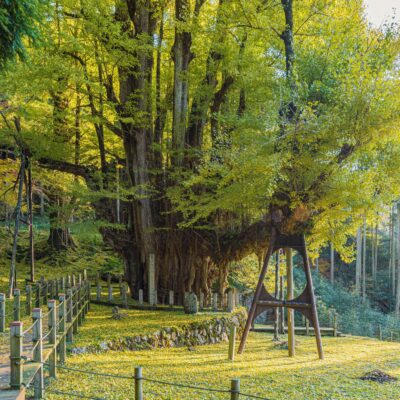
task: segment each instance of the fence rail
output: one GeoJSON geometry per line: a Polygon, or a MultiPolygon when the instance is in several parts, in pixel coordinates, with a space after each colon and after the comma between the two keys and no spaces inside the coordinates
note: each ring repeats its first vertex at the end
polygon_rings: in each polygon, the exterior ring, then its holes
{"type": "MultiPolygon", "coordinates": [[[[57,370],[66,362],[66,342],[72,342],[74,334],[76,334],[90,308],[90,284],[84,272],[84,281],[80,275],[77,283],[75,279],[67,279],[67,285],[64,279],[40,283],[34,287],[28,285],[26,294],[26,310],[32,317],[32,324],[24,330],[24,324],[21,320],[21,314],[20,293],[19,289],[14,290],[13,311],[14,320],[10,325],[10,388],[17,391],[23,387],[34,387],[34,399],[42,399],[45,393],[44,376],[44,365],[48,365],[50,377],[57,378],[57,370]],[[49,311],[44,314],[40,305],[47,303],[49,311]],[[47,332],[45,333],[44,321],[47,321],[47,332]],[[60,293],[66,289],[66,294],[60,293]],[[36,305],[32,309],[32,302],[36,305]],[[32,293],[36,295],[32,299],[32,293]]],[[[7,316],[4,295],[0,293],[0,327],[5,329],[5,317],[7,316]]]]}

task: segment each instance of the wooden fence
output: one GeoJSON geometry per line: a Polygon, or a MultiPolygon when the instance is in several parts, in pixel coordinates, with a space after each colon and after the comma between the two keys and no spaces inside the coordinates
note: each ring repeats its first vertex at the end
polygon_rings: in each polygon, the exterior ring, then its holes
{"type": "MultiPolygon", "coordinates": [[[[15,391],[25,387],[34,386],[34,399],[43,399],[45,389],[44,384],[44,366],[48,365],[50,377],[56,378],[57,374],[57,367],[65,363],[67,342],[72,342],[73,336],[77,333],[90,307],[90,284],[84,273],[84,279],[79,277],[78,282],[74,279],[63,279],[40,283],[33,288],[28,285],[26,295],[26,314],[32,314],[32,324],[24,330],[24,325],[20,318],[21,312],[20,292],[17,288],[14,292],[13,311],[14,320],[10,326],[10,388],[15,391]],[[48,311],[44,314],[40,306],[47,303],[48,311]],[[43,325],[47,319],[47,328],[43,325]],[[65,288],[67,293],[61,293],[65,288]]],[[[0,294],[0,326],[4,331],[6,313],[5,296],[0,294]]]]}

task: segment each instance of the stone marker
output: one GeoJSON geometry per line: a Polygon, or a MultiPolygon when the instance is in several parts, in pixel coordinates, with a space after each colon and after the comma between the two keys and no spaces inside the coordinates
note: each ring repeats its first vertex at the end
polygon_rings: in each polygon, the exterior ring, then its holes
{"type": "Polygon", "coordinates": [[[198,312],[198,303],[196,294],[192,292],[188,293],[185,300],[184,309],[186,314],[197,314],[198,312]]]}

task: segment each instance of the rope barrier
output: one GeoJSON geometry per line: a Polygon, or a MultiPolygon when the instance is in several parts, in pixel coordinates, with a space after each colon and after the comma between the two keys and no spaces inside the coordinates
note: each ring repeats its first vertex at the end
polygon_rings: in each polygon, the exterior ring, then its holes
{"type": "Polygon", "coordinates": [[[240,392],[237,394],[241,394],[239,395],[244,396],[248,398],[251,398],[263,400],[269,400],[268,398],[262,397],[255,395],[248,394],[240,392]]]}
{"type": "Polygon", "coordinates": [[[152,379],[143,377],[142,380],[150,382],[155,383],[166,385],[191,389],[198,390],[214,392],[221,393],[231,393],[231,390],[224,389],[208,388],[199,387],[191,385],[187,385],[183,384],[173,383],[166,381],[152,379]]]}
{"type": "MultiPolygon", "coordinates": [[[[86,373],[84,374],[99,376],[116,378],[125,379],[129,379],[133,380],[135,376],[120,375],[116,374],[100,373],[92,371],[83,370],[75,368],[68,367],[60,365],[56,366],[58,368],[74,372],[86,373]]],[[[47,363],[43,363],[46,367],[50,365],[47,363]]]]}
{"type": "Polygon", "coordinates": [[[25,330],[24,330],[22,334],[23,336],[27,333],[32,329],[33,329],[33,328],[37,322],[37,320],[36,320],[30,325],[32,326],[30,326],[25,330]]]}

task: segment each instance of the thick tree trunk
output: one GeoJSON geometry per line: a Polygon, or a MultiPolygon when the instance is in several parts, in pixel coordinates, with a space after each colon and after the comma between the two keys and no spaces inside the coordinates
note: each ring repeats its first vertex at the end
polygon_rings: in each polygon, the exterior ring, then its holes
{"type": "Polygon", "coordinates": [[[50,222],[49,236],[47,241],[48,245],[52,250],[57,251],[72,249],[76,247],[76,245],[70,233],[68,225],[68,216],[64,215],[63,208],[63,200],[61,196],[53,194],[49,194],[49,224],[50,222]]]}
{"type": "Polygon", "coordinates": [[[17,202],[15,212],[15,221],[13,238],[13,242],[11,262],[9,276],[9,283],[8,294],[11,299],[13,290],[16,286],[16,259],[20,222],[22,204],[23,190],[25,171],[26,163],[26,159],[23,154],[21,157],[21,163],[18,180],[19,179],[17,202]]]}

